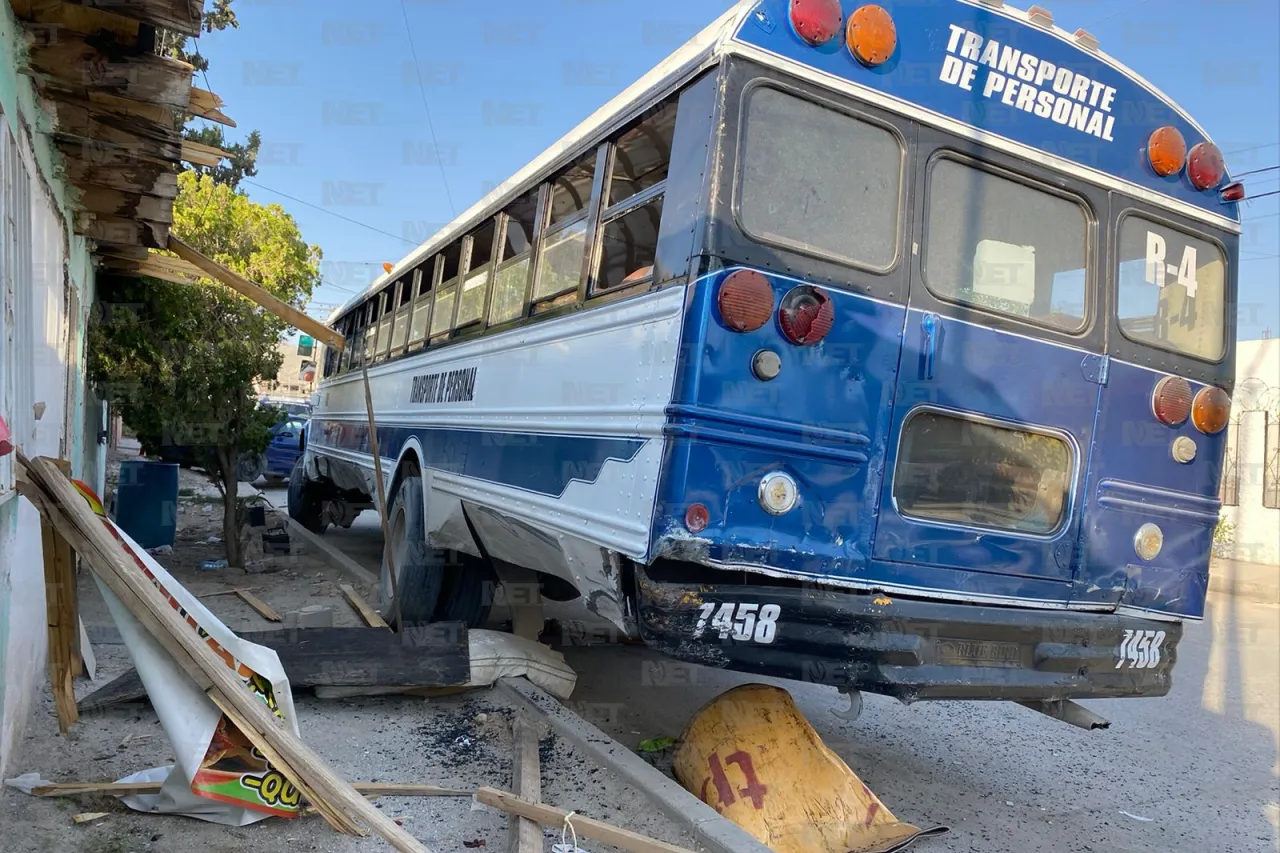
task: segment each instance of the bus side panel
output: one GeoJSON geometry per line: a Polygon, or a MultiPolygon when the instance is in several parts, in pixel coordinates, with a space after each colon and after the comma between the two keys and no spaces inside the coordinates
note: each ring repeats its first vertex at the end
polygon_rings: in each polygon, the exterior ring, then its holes
{"type": "MultiPolygon", "coordinates": [[[[1189,420],[1177,428],[1165,426],[1151,412],[1151,398],[1154,387],[1167,373],[1112,360],[1109,381],[1103,392],[1094,457],[1086,493],[1084,551],[1073,600],[1084,602],[1106,602],[1191,618],[1203,616],[1214,527],[1219,517],[1218,491],[1225,449],[1225,431],[1209,437],[1199,432],[1189,420]],[[1164,545],[1155,559],[1146,563],[1135,553],[1135,535],[1144,523],[1158,524],[1163,533],[1164,545]],[[1194,461],[1184,464],[1173,459],[1172,444],[1179,436],[1191,439],[1198,446],[1194,461]]],[[[1192,382],[1193,395],[1205,386],[1192,382]]]]}

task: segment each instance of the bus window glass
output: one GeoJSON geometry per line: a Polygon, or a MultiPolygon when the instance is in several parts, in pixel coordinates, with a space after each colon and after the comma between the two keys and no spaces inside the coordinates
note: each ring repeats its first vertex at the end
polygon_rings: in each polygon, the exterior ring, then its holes
{"type": "Polygon", "coordinates": [[[456,327],[460,328],[482,320],[491,266],[492,251],[495,234],[495,223],[491,220],[474,233],[468,272],[462,283],[456,323],[456,327]]]}
{"type": "Polygon", "coordinates": [[[903,152],[896,135],[883,128],[770,87],[756,86],[747,97],[736,193],[736,210],[741,226],[753,239],[834,260],[877,269],[891,268],[897,255],[903,152]]]}
{"type": "Polygon", "coordinates": [[[586,242],[587,225],[585,220],[580,220],[548,238],[540,256],[538,283],[534,296],[535,302],[577,288],[580,280],[586,242]]]}
{"type": "Polygon", "coordinates": [[[415,298],[411,320],[409,339],[410,350],[420,348],[427,336],[431,305],[433,293],[431,288],[435,265],[434,260],[423,266],[421,272],[422,280],[419,286],[419,295],[415,298]]]}
{"type": "Polygon", "coordinates": [[[434,303],[432,318],[430,326],[430,334],[432,338],[447,332],[451,329],[453,311],[456,294],[456,284],[443,286],[438,293],[434,303]]]}
{"type": "Polygon", "coordinates": [[[622,135],[616,143],[608,199],[606,207],[610,207],[666,180],[669,167],[677,104],[673,101],[659,107],[636,126],[622,135]]]}
{"type": "Polygon", "coordinates": [[[596,153],[592,150],[582,157],[572,166],[552,182],[549,219],[549,225],[554,226],[584,212],[590,200],[594,177],[596,153]]]}
{"type": "Polygon", "coordinates": [[[489,325],[495,325],[516,319],[522,315],[530,261],[529,255],[502,266],[497,273],[494,284],[495,290],[490,312],[489,325]]]}
{"type": "Polygon", "coordinates": [[[926,285],[939,296],[1068,331],[1078,331],[1084,328],[1088,220],[1084,206],[1072,200],[944,157],[934,164],[929,177],[927,221],[924,231],[926,285]]]}
{"type": "Polygon", "coordinates": [[[607,223],[602,230],[600,270],[596,286],[600,290],[637,283],[651,278],[656,254],[658,232],[662,209],[662,197],[659,198],[607,223]]]}
{"type": "Polygon", "coordinates": [[[960,525],[1003,529],[1043,536],[1057,530],[1065,516],[1073,473],[1072,451],[1066,442],[1058,437],[958,417],[925,409],[911,416],[904,426],[893,489],[894,498],[902,514],[960,525]]]}
{"type": "Polygon", "coordinates": [[[507,224],[500,262],[505,263],[530,251],[534,235],[538,193],[534,190],[519,198],[506,209],[507,224]]]}
{"type": "Polygon", "coordinates": [[[402,279],[400,283],[400,295],[398,300],[399,306],[397,310],[391,335],[390,352],[393,356],[402,351],[407,343],[409,327],[415,284],[420,273],[416,271],[412,276],[402,279]]]}
{"type": "Polygon", "coordinates": [[[1226,259],[1221,249],[1215,244],[1179,230],[1135,215],[1122,218],[1119,232],[1118,315],[1121,331],[1131,339],[1212,361],[1219,360],[1224,355],[1226,259]]]}

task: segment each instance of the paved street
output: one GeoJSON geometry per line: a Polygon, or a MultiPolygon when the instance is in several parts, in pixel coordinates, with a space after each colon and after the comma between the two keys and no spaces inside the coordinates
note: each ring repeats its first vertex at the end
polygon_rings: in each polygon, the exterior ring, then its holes
{"type": "MultiPolygon", "coordinates": [[[[1280,762],[1280,607],[1214,592],[1207,621],[1186,627],[1172,693],[1163,699],[1093,701],[1087,705],[1113,722],[1110,731],[1085,732],[1009,703],[924,703],[911,707],[870,695],[861,718],[850,725],[831,714],[845,705],[833,689],[782,681],[824,739],[903,820],[952,826],[952,835],[920,844],[921,852],[1105,851],[1111,853],[1220,850],[1235,853],[1266,853],[1280,849],[1280,762]]],[[[629,746],[656,735],[676,736],[700,705],[732,686],[758,678],[697,667],[680,668],[672,686],[652,686],[671,668],[645,648],[597,646],[564,649],[581,678],[573,699],[576,710],[629,746]]],[[[329,530],[325,537],[372,571],[377,571],[381,542],[376,514],[366,512],[350,530],[329,530]]],[[[283,493],[270,489],[268,498],[283,505],[283,493]]]]}

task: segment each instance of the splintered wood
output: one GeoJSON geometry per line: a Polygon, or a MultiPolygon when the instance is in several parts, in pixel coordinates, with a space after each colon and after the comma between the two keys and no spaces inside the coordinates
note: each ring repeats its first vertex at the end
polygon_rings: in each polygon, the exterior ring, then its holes
{"type": "Polygon", "coordinates": [[[403,853],[430,853],[425,847],[331,770],[323,760],[293,734],[225,663],[170,603],[122,544],[108,529],[51,459],[30,460],[18,451],[21,493],[37,507],[147,632],[161,644],[177,664],[271,763],[312,803],[335,829],[348,834],[363,835],[362,822],[403,853]]]}
{"type": "MultiPolygon", "coordinates": [[[[66,734],[79,717],[74,696],[73,678],[83,674],[80,650],[80,640],[74,553],[69,543],[47,519],[42,519],[42,541],[44,560],[48,644],[48,669],[61,733],[66,734]]],[[[63,459],[54,462],[63,473],[69,472],[70,464],[63,459]]]]}

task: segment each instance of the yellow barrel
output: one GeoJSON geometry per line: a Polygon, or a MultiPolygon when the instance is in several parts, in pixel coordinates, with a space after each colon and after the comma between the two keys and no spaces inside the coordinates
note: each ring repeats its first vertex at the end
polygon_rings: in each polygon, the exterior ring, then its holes
{"type": "Polygon", "coordinates": [[[686,728],[674,758],[674,773],[682,785],[777,853],[885,853],[903,848],[922,833],[918,827],[898,821],[847,765],[823,743],[786,690],[766,685],[749,683],[726,692],[701,709],[686,728]]]}

